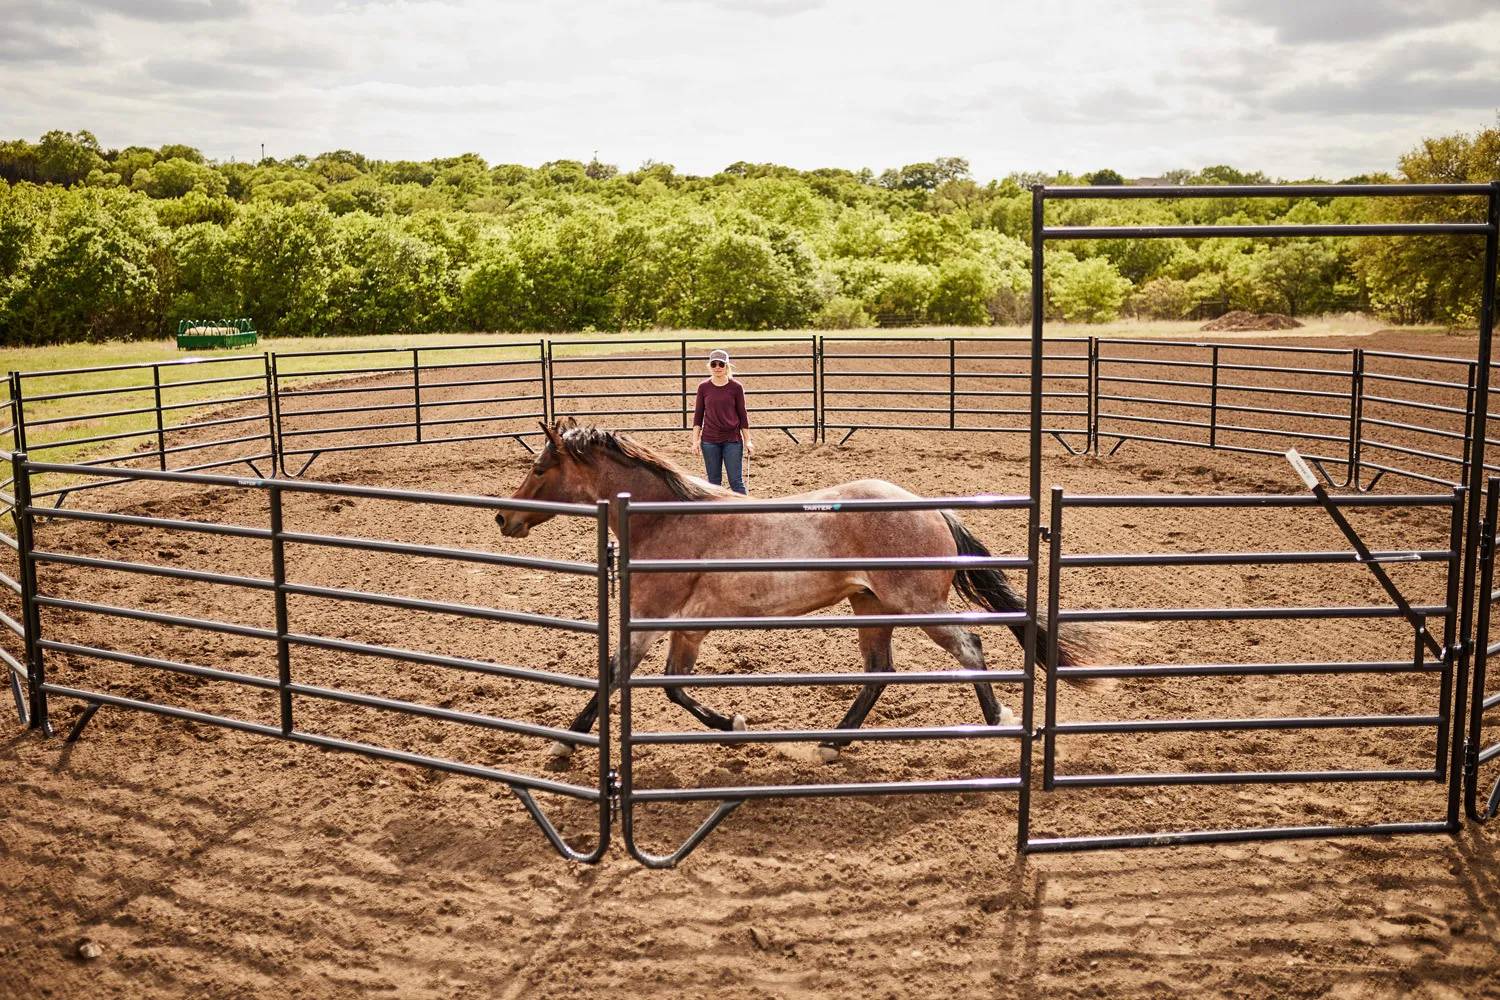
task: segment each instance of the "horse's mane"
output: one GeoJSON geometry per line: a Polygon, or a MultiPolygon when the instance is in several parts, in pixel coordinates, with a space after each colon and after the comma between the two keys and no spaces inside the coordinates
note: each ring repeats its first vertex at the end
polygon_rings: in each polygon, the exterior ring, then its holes
{"type": "Polygon", "coordinates": [[[602,455],[642,467],[659,476],[678,499],[688,501],[733,498],[738,496],[728,489],[710,484],[689,474],[672,460],[627,435],[592,426],[573,426],[565,428],[559,424],[563,445],[571,457],[591,464],[602,455]]]}

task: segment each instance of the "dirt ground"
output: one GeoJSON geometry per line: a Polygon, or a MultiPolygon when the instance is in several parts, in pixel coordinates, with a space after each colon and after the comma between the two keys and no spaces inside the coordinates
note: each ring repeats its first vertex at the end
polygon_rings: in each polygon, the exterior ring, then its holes
{"type": "MultiPolygon", "coordinates": [[[[0,745],[0,996],[102,997],[925,997],[971,991],[987,996],[1500,997],[1500,849],[1495,826],[1428,835],[1017,856],[1015,793],[749,801],[673,871],[647,871],[625,854],[618,825],[607,860],[594,868],[560,860],[505,786],[106,707],[72,746],[9,726],[0,745]],[[104,949],[93,961],[75,955],[84,937],[104,949]]],[[[1038,790],[1030,817],[1035,837],[1442,819],[1447,789],[1433,782],[1038,790]]],[[[1061,692],[1063,721],[1333,715],[1430,716],[1439,712],[1439,676],[1426,671],[1136,680],[1061,692]]],[[[1026,492],[1028,465],[1019,434],[862,430],[841,446],[761,431],[748,479],[753,495],[777,496],[864,477],[886,478],[925,496],[1026,492]]],[[[1431,727],[1071,736],[1059,739],[1059,774],[1432,768],[1438,750],[1431,727]]],[[[1014,776],[1019,762],[1011,740],[858,744],[829,766],[800,744],[639,748],[634,765],[642,788],[1014,776]]],[[[1069,608],[1382,604],[1385,598],[1364,566],[1067,569],[1060,603],[1069,608]]],[[[1412,660],[1412,630],[1384,619],[1139,624],[1109,630],[1107,663],[1412,660]]],[[[292,581],[588,619],[595,613],[589,578],[296,544],[287,557],[292,581]]],[[[289,607],[293,631],[587,676],[595,669],[590,635],[297,596],[289,607]]],[[[1327,515],[1315,510],[1069,510],[1065,553],[1344,549],[1327,515]]],[[[287,496],[288,530],[591,560],[593,525],[556,519],[523,540],[504,540],[485,510],[300,494],[287,496]]],[[[295,649],[298,682],[562,726],[581,707],[579,691],[341,652],[295,649]]],[[[1042,480],[1075,493],[1302,492],[1282,458],[1128,441],[1112,457],[1073,456],[1049,441],[1042,480]]],[[[557,766],[542,739],[299,697],[298,729],[588,785],[594,775],[588,754],[557,766]]],[[[503,440],[323,455],[308,476],[343,483],[502,496],[515,491],[530,463],[521,446],[503,440]]],[[[37,543],[46,550],[268,578],[268,546],[250,539],[56,519],[40,525],[37,543]]],[[[43,626],[49,638],[274,678],[275,647],[255,639],[49,608],[43,626]]],[[[58,596],[267,627],[274,610],[265,592],[49,564],[42,590],[58,596]]],[[[48,654],[51,681],[268,723],[277,720],[274,693],[72,654],[48,654]]],[[[744,632],[710,637],[701,673],[858,670],[853,633],[744,632]]],[[[114,486],[75,496],[68,507],[264,527],[266,494],[248,487],[114,486]]],[[[832,726],[855,693],[854,688],[706,689],[700,697],[762,729],[832,726]]],[[[929,726],[981,721],[967,687],[902,686],[884,693],[870,726],[929,726]]],[[[1449,528],[1445,511],[1372,509],[1350,515],[1374,549],[1444,549],[1449,528]]],[[[640,806],[635,836],[648,851],[675,848],[710,806],[640,806]]],[[[964,514],[964,522],[996,553],[1024,553],[1024,514],[964,514]]],[[[1465,338],[1360,337],[1313,344],[1471,355],[1465,338]]],[[[592,806],[557,796],[538,796],[575,848],[593,845],[592,806]]],[[[657,690],[636,693],[637,730],[693,730],[696,725],[657,690]]],[[[1444,567],[1433,563],[1389,567],[1414,602],[1443,603],[1444,567]]],[[[901,630],[894,647],[902,669],[948,669],[954,662],[918,632],[901,630]]],[[[981,629],[990,666],[1016,667],[1020,651],[1006,631],[981,629]]],[[[692,469],[684,434],[647,437],[692,469]]],[[[1300,395],[1294,407],[1338,417],[1340,399],[1300,395]]],[[[900,377],[851,376],[836,386],[899,389],[900,377]]],[[[1337,377],[1288,373],[1255,383],[1293,388],[1337,377]]],[[[57,697],[53,722],[65,732],[82,706],[57,697]]],[[[944,358],[881,362],[883,367],[939,371],[944,358]]],[[[1381,487],[1427,493],[1433,485],[1390,478],[1381,487]]],[[[1140,355],[1195,360],[1193,349],[1160,348],[1140,355]]],[[[928,407],[930,401],[876,396],[873,405],[928,407]]],[[[969,415],[969,426],[997,426],[1014,415],[969,415]]],[[[1120,413],[1162,412],[1161,404],[1120,402],[1120,413]]],[[[890,420],[946,425],[947,412],[890,420]]],[[[1240,413],[1263,428],[1291,418],[1240,413]]],[[[1297,364],[1336,370],[1342,355],[1297,364]]],[[[1418,387],[1435,406],[1453,393],[1418,387]]],[[[1019,711],[1019,686],[1000,695],[1019,711]]],[[[642,671],[661,671],[659,648],[642,671]]]]}

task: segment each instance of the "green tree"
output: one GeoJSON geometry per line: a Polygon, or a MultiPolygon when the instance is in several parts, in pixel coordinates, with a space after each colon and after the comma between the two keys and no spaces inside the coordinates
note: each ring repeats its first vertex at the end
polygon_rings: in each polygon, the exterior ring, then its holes
{"type": "Polygon", "coordinates": [[[1295,241],[1271,248],[1255,257],[1252,278],[1274,290],[1284,304],[1286,313],[1295,316],[1306,312],[1326,296],[1329,285],[1328,278],[1338,262],[1336,253],[1326,241],[1295,241]]]}
{"type": "Polygon", "coordinates": [[[105,166],[98,142],[90,132],[82,130],[76,133],[53,130],[43,135],[36,148],[39,180],[70,186],[83,180],[91,170],[105,166]]]}
{"type": "Polygon", "coordinates": [[[1079,260],[1066,250],[1050,255],[1045,275],[1048,297],[1061,318],[1070,322],[1101,323],[1115,319],[1131,288],[1130,282],[1119,274],[1113,264],[1106,259],[1097,257],[1079,260]]]}
{"type": "MultiPolygon", "coordinates": [[[[1422,237],[1370,238],[1361,241],[1355,265],[1370,289],[1370,300],[1376,308],[1402,322],[1442,322],[1458,326],[1477,322],[1483,267],[1483,241],[1446,236],[1422,237]]],[[[1427,139],[1401,159],[1402,179],[1414,183],[1474,183],[1500,180],[1500,124],[1471,135],[1459,134],[1427,139]]],[[[1383,198],[1376,203],[1373,214],[1377,219],[1406,222],[1484,221],[1483,199],[1431,198],[1383,198]]]]}

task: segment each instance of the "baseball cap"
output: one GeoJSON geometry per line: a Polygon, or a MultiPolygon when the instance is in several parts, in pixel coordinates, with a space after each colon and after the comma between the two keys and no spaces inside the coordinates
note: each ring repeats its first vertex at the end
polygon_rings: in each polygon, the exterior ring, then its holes
{"type": "Polygon", "coordinates": [[[730,359],[727,351],[720,349],[715,349],[710,352],[708,359],[711,362],[717,360],[722,361],[728,364],[730,359]]]}

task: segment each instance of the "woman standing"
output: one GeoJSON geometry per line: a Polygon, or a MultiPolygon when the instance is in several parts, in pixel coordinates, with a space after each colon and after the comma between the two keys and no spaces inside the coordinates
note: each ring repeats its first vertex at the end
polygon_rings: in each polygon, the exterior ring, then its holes
{"type": "Polygon", "coordinates": [[[710,353],[708,363],[710,378],[701,382],[697,388],[693,435],[693,451],[703,456],[708,482],[722,486],[721,473],[727,470],[730,488],[736,493],[747,495],[742,473],[744,452],[753,455],[743,385],[732,377],[728,352],[717,348],[710,353]]]}

